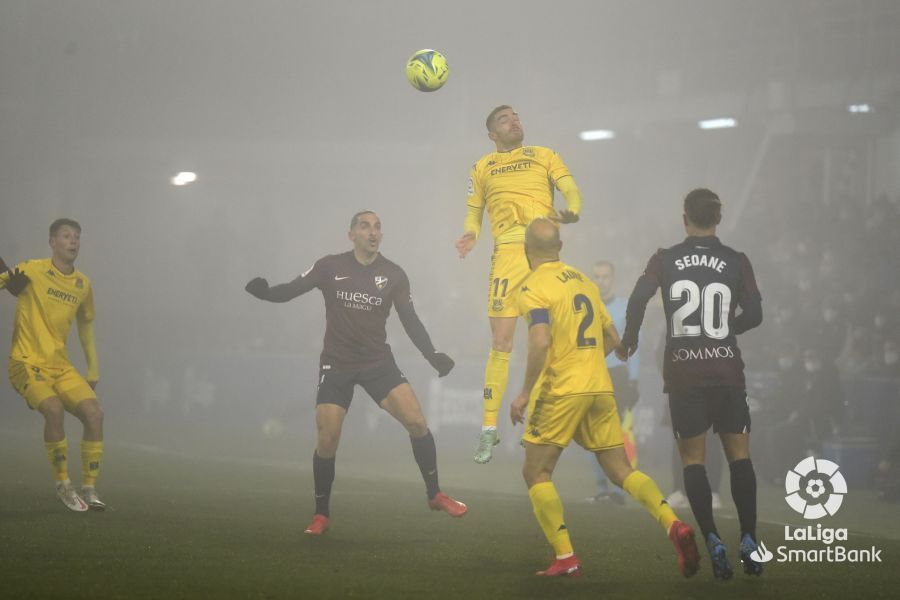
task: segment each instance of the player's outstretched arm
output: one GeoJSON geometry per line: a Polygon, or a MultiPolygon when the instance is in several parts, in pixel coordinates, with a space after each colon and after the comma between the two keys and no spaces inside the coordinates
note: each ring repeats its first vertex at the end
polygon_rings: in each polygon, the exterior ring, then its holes
{"type": "Polygon", "coordinates": [[[0,288],[5,288],[12,296],[17,296],[26,288],[30,281],[26,274],[17,267],[13,271],[8,267],[1,257],[0,259],[0,288]]]}
{"type": "Polygon", "coordinates": [[[267,279],[256,277],[246,284],[245,289],[250,294],[259,299],[277,303],[281,303],[289,301],[319,286],[321,271],[318,261],[314,266],[290,282],[270,287],[267,279]]]}
{"type": "Polygon", "coordinates": [[[439,377],[444,377],[454,368],[455,362],[446,354],[436,351],[428,333],[416,312],[413,306],[408,289],[401,291],[394,304],[403,327],[410,339],[423,356],[437,372],[439,377]]]}

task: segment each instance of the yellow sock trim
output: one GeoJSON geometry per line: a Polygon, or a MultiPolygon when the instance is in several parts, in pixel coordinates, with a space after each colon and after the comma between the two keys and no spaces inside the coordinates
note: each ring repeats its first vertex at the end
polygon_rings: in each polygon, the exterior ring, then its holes
{"type": "Polygon", "coordinates": [[[562,502],[552,482],[543,482],[534,485],[529,490],[529,494],[535,515],[548,541],[552,546],[557,557],[574,554],[570,539],[569,534],[564,522],[562,502]]]}
{"type": "Polygon", "coordinates": [[[510,353],[498,351],[491,349],[485,370],[484,382],[483,427],[496,427],[498,417],[508,380],[510,353]]]}
{"type": "Polygon", "coordinates": [[[623,489],[643,506],[668,533],[670,526],[679,519],[665,500],[663,495],[653,480],[641,471],[634,470],[623,482],[623,489]]]}
{"type": "Polygon", "coordinates": [[[94,486],[99,473],[103,450],[103,441],[88,441],[82,440],[81,445],[81,455],[82,467],[83,485],[90,486],[94,486]]]}
{"type": "Polygon", "coordinates": [[[69,480],[68,471],[68,449],[67,438],[57,442],[44,442],[47,457],[53,470],[55,480],[58,482],[69,480]]]}

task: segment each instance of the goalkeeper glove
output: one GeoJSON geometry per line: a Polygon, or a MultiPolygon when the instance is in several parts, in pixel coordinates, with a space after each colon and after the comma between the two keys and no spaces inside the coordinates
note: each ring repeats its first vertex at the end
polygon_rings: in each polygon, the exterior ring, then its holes
{"type": "Polygon", "coordinates": [[[30,282],[30,280],[25,273],[18,268],[13,271],[9,271],[10,276],[5,287],[13,296],[17,296],[27,287],[30,282]]]}
{"type": "Polygon", "coordinates": [[[249,281],[245,287],[246,291],[257,298],[262,299],[266,299],[269,291],[269,285],[266,279],[258,277],[249,281]]]}
{"type": "Polygon", "coordinates": [[[426,359],[437,372],[439,377],[443,377],[449,373],[455,367],[455,362],[446,353],[434,352],[425,356],[426,359]]]}

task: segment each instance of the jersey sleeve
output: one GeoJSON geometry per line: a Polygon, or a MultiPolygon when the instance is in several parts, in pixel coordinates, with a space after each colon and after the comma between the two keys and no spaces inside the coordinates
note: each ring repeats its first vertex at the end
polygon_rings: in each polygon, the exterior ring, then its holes
{"type": "Polygon", "coordinates": [[[547,167],[548,175],[553,185],[558,187],[558,181],[565,177],[571,177],[571,173],[558,154],[554,151],[550,149],[546,149],[549,154],[547,167]]]}
{"type": "Polygon", "coordinates": [[[537,280],[526,280],[520,290],[518,297],[518,306],[520,315],[524,317],[529,327],[539,323],[549,323],[551,303],[548,297],[540,291],[537,280]]]}
{"type": "Polygon", "coordinates": [[[749,259],[745,254],[740,253],[740,269],[741,273],[740,288],[740,300],[744,301],[748,301],[756,299],[761,299],[761,295],[756,281],[754,271],[749,259]]]}
{"type": "Polygon", "coordinates": [[[625,330],[621,335],[621,339],[624,344],[637,348],[638,336],[645,314],[647,304],[662,284],[662,251],[660,250],[651,257],[643,273],[638,279],[628,301],[626,311],[626,323],[625,330]]]}
{"type": "Polygon", "coordinates": [[[86,297],[79,307],[76,316],[79,322],[92,322],[95,318],[95,307],[94,303],[93,290],[92,286],[88,282],[88,292],[86,297]]]}
{"type": "Polygon", "coordinates": [[[468,180],[467,193],[467,205],[468,209],[466,218],[464,224],[464,232],[473,231],[477,238],[480,234],[485,206],[485,201],[482,186],[478,176],[477,162],[471,169],[468,180]]]}
{"type": "Polygon", "coordinates": [[[327,276],[327,272],[326,257],[318,260],[314,265],[290,282],[273,286],[269,290],[266,299],[272,302],[286,302],[310,291],[316,288],[321,288],[323,282],[327,276]]]}
{"type": "Polygon", "coordinates": [[[93,322],[95,318],[95,312],[92,286],[88,283],[88,293],[85,299],[79,307],[76,315],[79,337],[85,357],[87,368],[86,379],[90,382],[94,382],[99,381],[99,363],[93,322]]]}
{"type": "Polygon", "coordinates": [[[435,349],[428,333],[414,309],[408,276],[402,269],[398,269],[398,283],[393,292],[392,301],[402,325],[410,339],[419,351],[426,356],[434,353],[435,349]]]}

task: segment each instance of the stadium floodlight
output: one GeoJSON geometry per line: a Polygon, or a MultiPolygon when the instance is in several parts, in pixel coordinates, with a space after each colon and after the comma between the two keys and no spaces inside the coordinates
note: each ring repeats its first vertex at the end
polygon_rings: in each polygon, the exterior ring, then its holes
{"type": "Polygon", "coordinates": [[[722,117],[720,118],[713,118],[699,121],[698,124],[699,128],[704,130],[711,129],[715,129],[732,128],[737,126],[737,122],[734,118],[726,117],[722,117]]]}
{"type": "Polygon", "coordinates": [[[734,128],[738,125],[736,119],[728,117],[724,117],[720,118],[717,118],[702,120],[698,122],[699,128],[704,130],[713,129],[734,128]]]}
{"type": "Polygon", "coordinates": [[[615,132],[611,130],[603,129],[591,130],[583,131],[579,134],[579,138],[584,141],[590,141],[607,140],[615,138],[615,132]]]}
{"type": "Polygon", "coordinates": [[[178,186],[182,186],[194,183],[197,179],[196,173],[187,171],[183,171],[176,174],[171,180],[172,185],[178,186]]]}
{"type": "Polygon", "coordinates": [[[847,108],[848,112],[853,113],[869,113],[873,111],[871,105],[864,103],[859,104],[850,104],[847,108]]]}

